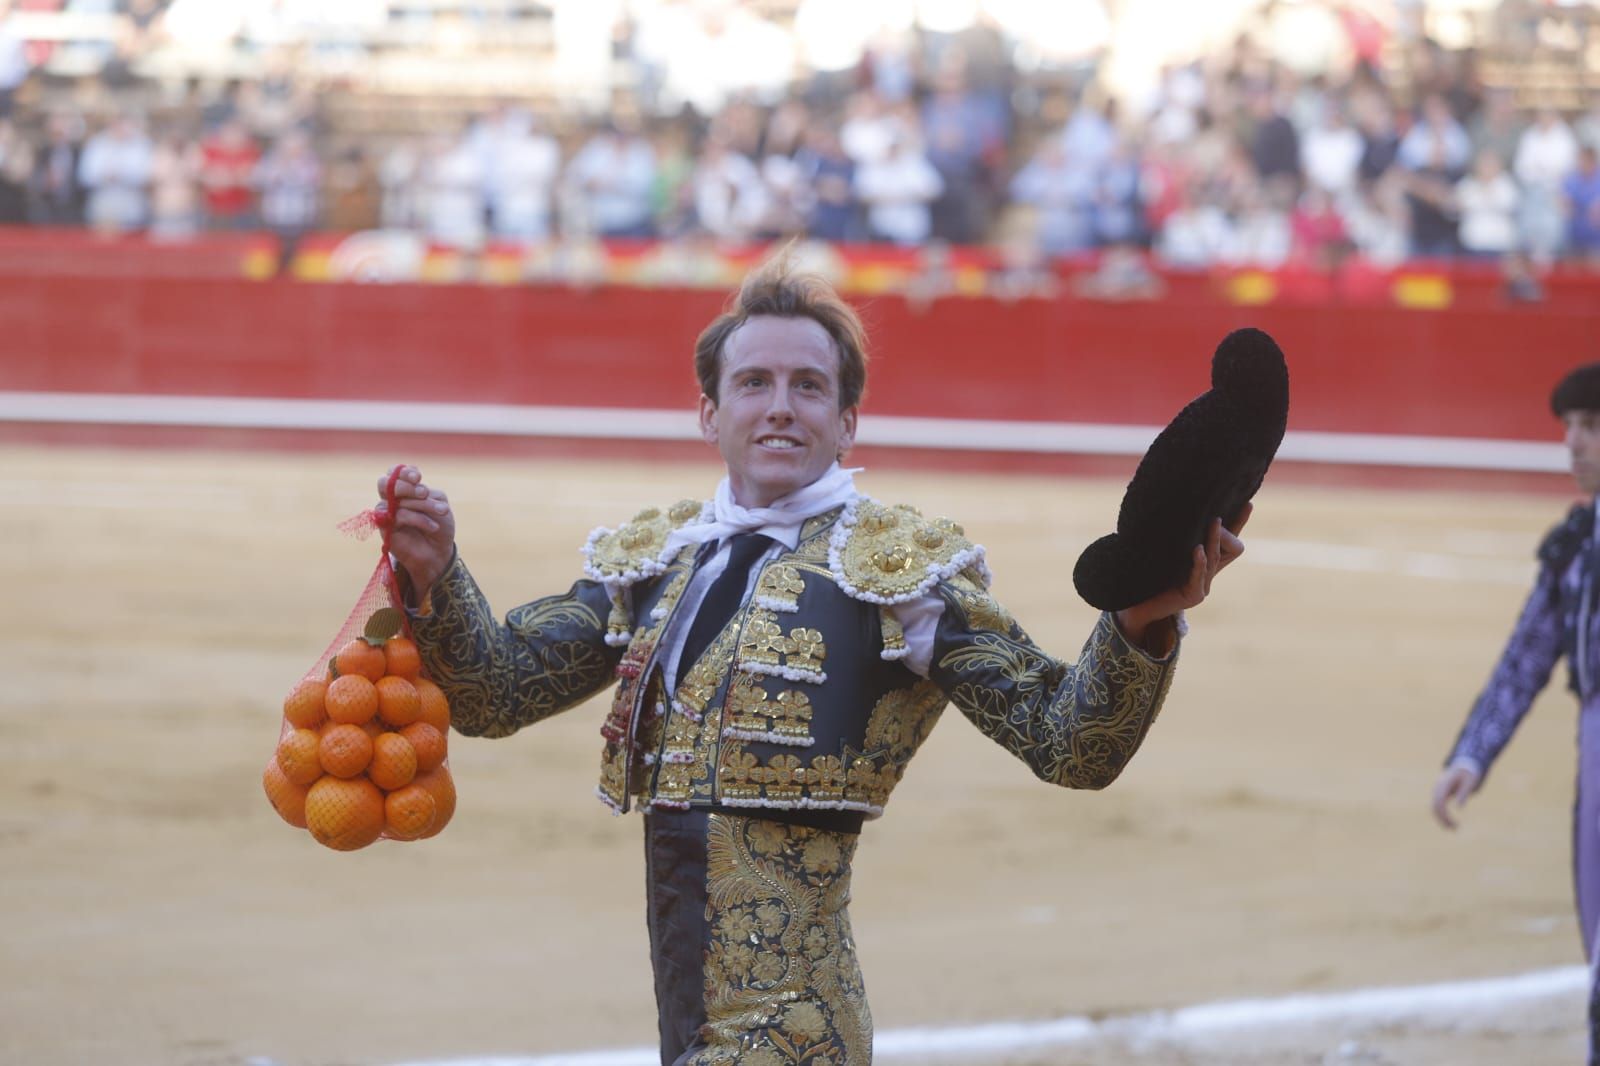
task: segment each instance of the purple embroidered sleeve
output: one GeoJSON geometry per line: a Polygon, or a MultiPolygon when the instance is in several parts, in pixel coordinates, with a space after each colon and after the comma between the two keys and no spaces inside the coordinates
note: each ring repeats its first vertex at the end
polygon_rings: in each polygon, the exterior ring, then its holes
{"type": "Polygon", "coordinates": [[[1547,682],[1563,650],[1564,622],[1558,580],[1547,568],[1542,570],[1489,681],[1472,708],[1448,761],[1471,760],[1485,777],[1525,714],[1547,682]]]}

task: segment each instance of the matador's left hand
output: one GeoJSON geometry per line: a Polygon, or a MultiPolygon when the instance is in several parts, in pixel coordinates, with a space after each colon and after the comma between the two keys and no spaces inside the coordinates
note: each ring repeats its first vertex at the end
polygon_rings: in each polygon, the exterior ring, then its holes
{"type": "Polygon", "coordinates": [[[1196,546],[1190,575],[1185,583],[1117,613],[1116,620],[1123,633],[1130,639],[1149,648],[1156,643],[1167,644],[1164,628],[1160,640],[1148,639],[1157,635],[1150,628],[1204,602],[1216,575],[1244,552],[1244,543],[1238,538],[1254,509],[1248,501],[1231,523],[1225,524],[1220,518],[1212,520],[1205,544],[1196,546]]]}

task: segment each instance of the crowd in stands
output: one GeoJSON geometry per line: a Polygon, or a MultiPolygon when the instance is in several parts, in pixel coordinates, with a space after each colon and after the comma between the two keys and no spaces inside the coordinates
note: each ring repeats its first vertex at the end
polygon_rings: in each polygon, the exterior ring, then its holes
{"type": "Polygon", "coordinates": [[[27,52],[0,22],[0,224],[84,225],[178,241],[204,230],[270,229],[291,242],[311,230],[413,229],[439,244],[473,251],[489,241],[539,241],[568,234],[620,239],[700,235],[734,243],[802,234],[828,242],[877,241],[900,245],[1024,243],[1049,259],[1134,247],[1177,269],[1226,264],[1332,266],[1352,256],[1383,265],[1415,257],[1586,261],[1600,268],[1600,94],[1568,112],[1520,103],[1509,90],[1485,86],[1469,54],[1415,48],[1402,86],[1368,50],[1340,72],[1304,77],[1243,36],[1229,50],[1168,69],[1147,99],[1112,99],[1093,72],[1048,87],[1030,83],[996,49],[930,45],[867,58],[850,76],[797,84],[779,99],[733,98],[709,115],[687,108],[665,116],[624,95],[603,121],[501,99],[455,127],[407,137],[355,138],[329,129],[319,88],[305,82],[286,53],[261,76],[210,90],[195,78],[145,109],[29,105],[27,52]]]}

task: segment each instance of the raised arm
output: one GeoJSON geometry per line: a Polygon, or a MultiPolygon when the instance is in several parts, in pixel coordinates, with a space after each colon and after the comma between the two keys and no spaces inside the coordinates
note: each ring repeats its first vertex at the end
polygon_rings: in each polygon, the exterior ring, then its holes
{"type": "Polygon", "coordinates": [[[961,574],[939,586],[946,607],[938,623],[930,676],[977,727],[1028,765],[1039,778],[1064,787],[1098,789],[1110,784],[1133,757],[1162,705],[1177,658],[1177,612],[1204,601],[1216,572],[1243,552],[1243,544],[1218,522],[1197,555],[1189,581],[1181,588],[1121,613],[1126,621],[1103,613],[1074,664],[1059,660],[1042,651],[979,583],[961,574]],[[1136,642],[1160,645],[1155,654],[1136,642]]]}
{"type": "MultiPolygon", "coordinates": [[[[396,510],[389,548],[398,561],[413,632],[429,676],[445,691],[451,705],[451,726],[465,735],[504,736],[583,701],[611,683],[622,651],[605,643],[606,623],[612,605],[605,587],[594,581],[578,581],[565,595],[546,597],[511,610],[501,622],[454,549],[455,520],[446,493],[424,484],[416,467],[401,467],[395,483],[396,510]]],[[[379,479],[380,496],[385,493],[390,475],[379,479]]]]}

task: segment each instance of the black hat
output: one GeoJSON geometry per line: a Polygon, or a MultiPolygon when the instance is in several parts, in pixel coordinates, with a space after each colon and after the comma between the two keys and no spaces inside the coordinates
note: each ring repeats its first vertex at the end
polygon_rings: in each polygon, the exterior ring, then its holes
{"type": "Polygon", "coordinates": [[[1558,418],[1573,410],[1600,410],[1600,362],[1579,366],[1568,373],[1556,386],[1551,395],[1551,410],[1558,418]]]}
{"type": "Polygon", "coordinates": [[[1205,541],[1213,517],[1232,522],[1258,490],[1285,434],[1289,404],[1289,376],[1282,350],[1267,333],[1246,327],[1228,334],[1214,352],[1211,369],[1212,388],[1186,405],[1156,437],[1140,462],[1121,502],[1116,531],[1093,542],[1079,556],[1073,576],[1076,589],[1087,603],[1103,610],[1122,610],[1184,583],[1191,572],[1194,548],[1205,541]]]}

